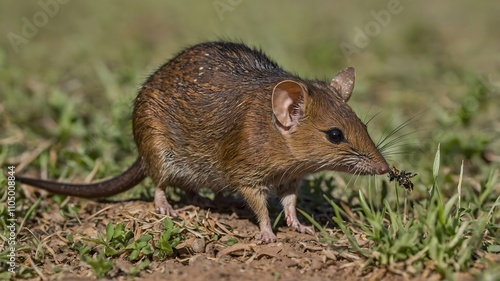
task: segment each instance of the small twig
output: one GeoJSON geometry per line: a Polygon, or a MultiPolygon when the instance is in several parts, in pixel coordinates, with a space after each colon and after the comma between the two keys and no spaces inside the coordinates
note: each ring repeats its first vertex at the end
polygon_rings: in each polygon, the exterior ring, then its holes
{"type": "Polygon", "coordinates": [[[104,208],[91,215],[84,220],[87,221],[88,221],[93,218],[104,212],[109,209],[116,207],[117,206],[111,205],[109,206],[104,208]]]}
{"type": "Polygon", "coordinates": [[[27,256],[27,258],[32,267],[32,268],[39,276],[42,280],[48,280],[48,279],[41,271],[36,265],[30,256],[27,256]]]}
{"type": "Polygon", "coordinates": [[[44,151],[50,147],[54,142],[54,140],[48,140],[44,142],[43,142],[35,149],[31,151],[25,153],[21,156],[21,160],[19,164],[16,168],[16,172],[20,172],[26,167],[44,151]]]}
{"type": "Polygon", "coordinates": [[[91,172],[85,177],[84,182],[85,183],[90,183],[93,179],[98,170],[98,169],[101,165],[102,164],[102,160],[101,159],[97,159],[93,168],[91,172]]]}

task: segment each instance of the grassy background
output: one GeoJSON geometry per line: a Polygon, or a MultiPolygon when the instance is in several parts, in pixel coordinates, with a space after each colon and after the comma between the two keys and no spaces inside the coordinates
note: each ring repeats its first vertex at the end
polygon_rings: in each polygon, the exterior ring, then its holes
{"type": "MultiPolygon", "coordinates": [[[[203,41],[222,39],[242,41],[261,48],[285,68],[305,77],[331,78],[338,70],[350,65],[357,68],[357,81],[351,105],[363,120],[378,114],[368,127],[375,141],[405,122],[411,120],[398,135],[404,139],[393,146],[393,152],[405,152],[401,155],[388,151],[390,163],[416,173],[414,199],[425,197],[433,181],[432,167],[437,145],[441,143],[441,171],[440,184],[446,199],[455,194],[462,160],[464,160],[463,202],[471,202],[483,192],[485,183],[494,171],[498,171],[500,160],[500,97],[500,37],[498,33],[500,6],[493,2],[447,1],[437,3],[429,1],[399,1],[399,12],[370,36],[366,46],[360,46],[354,54],[346,57],[341,47],[342,42],[355,45],[358,30],[364,30],[376,20],[373,14],[386,9],[394,1],[376,1],[353,3],[349,1],[260,1],[116,1],[72,1],[58,6],[58,11],[31,34],[23,33],[24,18],[31,22],[43,9],[39,2],[1,1],[0,7],[0,165],[23,163],[35,157],[22,172],[39,177],[81,181],[95,168],[94,179],[109,177],[125,169],[136,156],[130,126],[131,104],[141,82],[160,65],[186,46],[203,41]],[[14,33],[27,39],[16,51],[9,37],[14,33]],[[33,153],[42,147],[40,154],[33,153]]],[[[357,195],[357,188],[367,182],[366,178],[346,185],[337,181],[339,196],[349,198],[357,195]]],[[[500,193],[499,183],[494,183],[491,193],[486,194],[485,207],[490,207],[500,193]]],[[[147,182],[131,192],[142,193],[151,185],[147,182]]],[[[350,176],[341,176],[349,183],[350,176]]],[[[497,236],[491,243],[500,243],[497,236]]],[[[492,221],[498,223],[497,213],[492,221]]]]}

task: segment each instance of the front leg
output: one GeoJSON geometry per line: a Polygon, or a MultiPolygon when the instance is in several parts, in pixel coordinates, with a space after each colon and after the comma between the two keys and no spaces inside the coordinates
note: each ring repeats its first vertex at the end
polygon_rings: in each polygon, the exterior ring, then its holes
{"type": "Polygon", "coordinates": [[[246,187],[240,190],[240,192],[246,201],[249,206],[256,215],[258,220],[260,231],[259,235],[256,238],[263,242],[266,243],[276,242],[276,235],[273,233],[270,221],[269,214],[267,207],[267,203],[268,189],[265,187],[258,187],[246,187]]]}
{"type": "Polygon", "coordinates": [[[300,223],[297,217],[296,210],[297,193],[300,186],[300,180],[293,180],[285,185],[280,186],[278,193],[278,196],[283,206],[286,221],[288,226],[301,233],[308,233],[314,235],[314,229],[310,226],[305,226],[300,223]]]}

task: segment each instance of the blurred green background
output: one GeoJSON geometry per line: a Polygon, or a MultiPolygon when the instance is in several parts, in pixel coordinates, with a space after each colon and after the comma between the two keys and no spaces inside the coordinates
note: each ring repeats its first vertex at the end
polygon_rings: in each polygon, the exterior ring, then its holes
{"type": "Polygon", "coordinates": [[[30,165],[30,174],[52,178],[82,178],[94,167],[97,159],[102,163],[96,170],[95,178],[106,177],[120,172],[131,163],[136,156],[130,126],[131,105],[138,88],[146,77],[177,52],[190,45],[207,40],[235,40],[259,47],[286,69],[302,76],[329,79],[340,70],[349,65],[357,68],[357,81],[351,105],[362,119],[367,120],[376,115],[369,128],[375,141],[409,119],[407,126],[398,133],[404,139],[393,146],[394,151],[404,151],[405,155],[392,154],[391,163],[421,174],[425,182],[438,142],[442,145],[444,163],[456,172],[462,160],[466,159],[466,173],[471,176],[488,174],[492,165],[498,165],[500,125],[498,112],[500,79],[500,5],[494,1],[307,1],[264,1],[234,0],[196,1],[73,1],[41,0],[37,1],[0,1],[0,127],[1,163],[23,163],[47,140],[53,141],[30,165]]]}
{"type": "MultiPolygon", "coordinates": [[[[109,0],[105,1],[39,0],[35,1],[0,1],[0,166],[15,165],[17,174],[75,182],[88,181],[112,177],[126,169],[137,156],[131,132],[131,116],[133,100],[142,82],[156,69],[179,51],[193,44],[210,40],[235,40],[259,47],[287,70],[306,78],[313,77],[328,80],[341,69],[351,65],[357,69],[356,86],[350,104],[362,120],[369,120],[368,129],[376,142],[388,136],[386,154],[389,164],[419,175],[413,179],[416,191],[403,194],[410,199],[409,210],[418,216],[432,186],[437,186],[445,201],[455,195],[461,182],[461,209],[465,215],[455,218],[472,228],[477,217],[492,210],[500,192],[500,185],[497,181],[500,164],[500,6],[497,1],[412,1],[408,0],[346,1],[315,0],[311,1],[218,0],[202,1],[109,0]],[[438,178],[433,176],[433,163],[438,144],[441,148],[441,164],[438,178]],[[464,169],[463,183],[459,177],[462,160],[464,169]]],[[[381,184],[389,179],[384,176],[359,178],[337,173],[325,173],[320,176],[311,176],[301,191],[299,206],[316,218],[332,218],[332,210],[323,197],[324,193],[356,206],[361,189],[373,206],[384,206],[386,200],[400,206],[396,184],[381,184]]],[[[68,205],[62,196],[41,197],[30,188],[21,187],[16,198],[19,218],[45,217],[44,210],[60,208],[70,218],[79,206],[68,205]]],[[[497,211],[492,216],[481,246],[499,245],[498,225],[499,216],[497,211]]],[[[152,197],[151,181],[147,181],[118,198],[152,197]]],[[[19,240],[32,249],[26,256],[41,252],[31,233],[19,240]]],[[[5,198],[6,179],[0,176],[0,197],[5,198]]],[[[479,245],[456,246],[471,249],[475,261],[479,245]]],[[[423,228],[417,235],[428,237],[433,235],[423,228]]],[[[392,243],[374,242],[382,248],[392,243]]],[[[450,255],[461,252],[451,248],[450,255]]],[[[446,235],[455,235],[452,228],[446,235]]],[[[435,208],[428,217],[433,219],[435,208]]],[[[439,248],[431,246],[430,253],[439,248]]]]}

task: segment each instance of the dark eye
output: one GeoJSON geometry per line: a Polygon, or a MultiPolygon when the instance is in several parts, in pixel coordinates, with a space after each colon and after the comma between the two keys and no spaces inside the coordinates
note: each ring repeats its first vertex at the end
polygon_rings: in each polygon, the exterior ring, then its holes
{"type": "Polygon", "coordinates": [[[333,128],[326,131],[325,132],[327,138],[331,143],[338,144],[345,140],[343,133],[340,129],[336,128],[333,128]]]}

